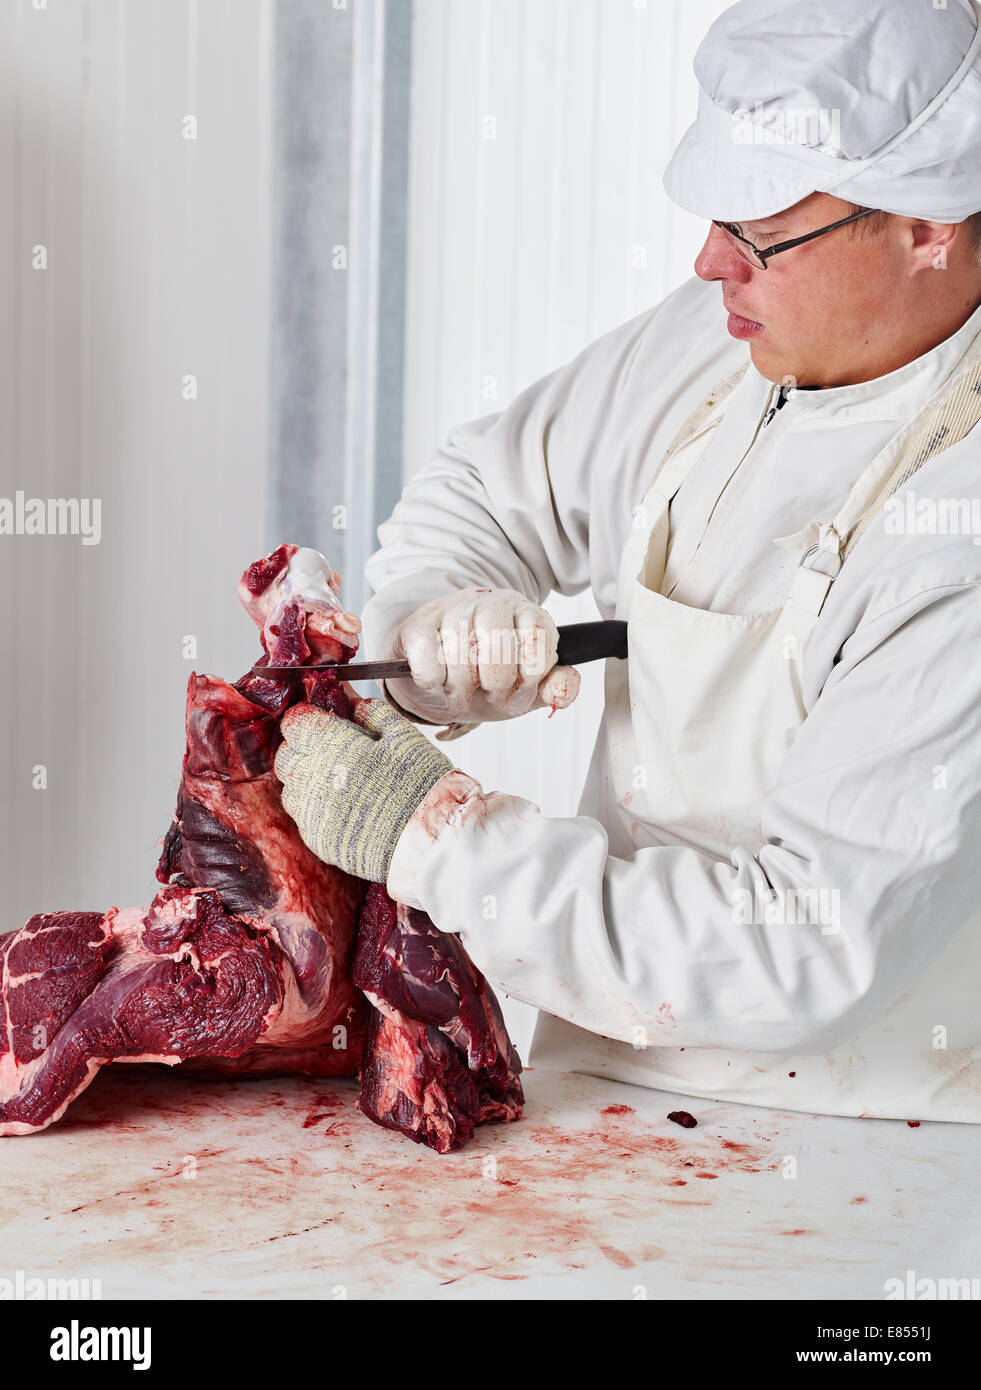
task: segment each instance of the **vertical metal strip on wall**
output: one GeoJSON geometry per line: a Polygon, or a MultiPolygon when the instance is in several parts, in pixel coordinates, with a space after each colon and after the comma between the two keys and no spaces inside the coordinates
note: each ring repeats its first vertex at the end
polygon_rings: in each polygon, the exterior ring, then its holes
{"type": "Polygon", "coordinates": [[[343,575],[345,605],[358,612],[366,598],[362,567],[376,544],[375,527],[390,513],[402,487],[402,417],[412,5],[409,0],[354,0],[338,9],[319,0],[278,0],[276,15],[275,241],[273,287],[270,543],[288,540],[319,547],[343,575]]]}
{"type": "Polygon", "coordinates": [[[378,280],[381,268],[381,226],[382,144],[379,134],[384,106],[384,24],[385,0],[356,0],[352,70],[350,182],[350,227],[347,421],[348,425],[345,472],[348,505],[345,564],[345,591],[347,605],[358,611],[361,604],[361,558],[366,530],[374,514],[375,493],[374,463],[376,442],[375,402],[378,396],[378,280]]]}
{"type": "Polygon", "coordinates": [[[269,545],[288,540],[325,549],[337,569],[344,561],[326,540],[332,505],[344,503],[345,406],[347,339],[347,279],[342,259],[347,253],[349,214],[348,160],[350,147],[352,14],[319,0],[277,0],[275,15],[273,174],[274,243],[272,271],[269,498],[269,545]]]}
{"type": "Polygon", "coordinates": [[[377,317],[375,395],[372,405],[375,427],[373,511],[361,533],[362,552],[354,558],[363,603],[368,597],[363,581],[363,565],[377,545],[376,527],[389,516],[402,491],[404,467],[403,411],[408,259],[408,202],[413,10],[412,0],[385,0],[382,86],[384,101],[378,133],[380,152],[377,317]]]}

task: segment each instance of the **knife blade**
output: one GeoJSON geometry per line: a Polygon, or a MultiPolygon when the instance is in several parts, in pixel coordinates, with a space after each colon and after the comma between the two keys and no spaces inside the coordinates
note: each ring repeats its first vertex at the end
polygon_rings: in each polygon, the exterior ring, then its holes
{"type": "MultiPolygon", "coordinates": [[[[627,655],[627,623],[617,619],[563,625],[558,628],[558,665],[578,665],[602,659],[625,659],[627,655]]],[[[300,674],[314,670],[333,670],[339,679],[351,681],[406,678],[412,676],[408,660],[385,660],[376,662],[321,663],[298,666],[254,666],[253,674],[275,678],[288,674],[300,674]]]]}

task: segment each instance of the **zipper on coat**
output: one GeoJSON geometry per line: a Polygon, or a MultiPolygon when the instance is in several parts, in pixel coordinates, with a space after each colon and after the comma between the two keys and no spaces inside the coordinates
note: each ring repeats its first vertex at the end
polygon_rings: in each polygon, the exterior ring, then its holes
{"type": "Polygon", "coordinates": [[[757,423],[752,439],[728,477],[711,508],[700,537],[690,558],[684,569],[664,596],[670,598],[697,556],[705,537],[710,529],[714,515],[725,493],[768,422],[772,419],[779,407],[774,405],[774,392],[782,392],[784,387],[774,382],[768,395],[766,403],[757,423]]]}
{"type": "Polygon", "coordinates": [[[763,428],[769,425],[789,398],[789,392],[792,388],[781,385],[779,389],[779,393],[777,401],[766,413],[763,422],[763,428]]]}

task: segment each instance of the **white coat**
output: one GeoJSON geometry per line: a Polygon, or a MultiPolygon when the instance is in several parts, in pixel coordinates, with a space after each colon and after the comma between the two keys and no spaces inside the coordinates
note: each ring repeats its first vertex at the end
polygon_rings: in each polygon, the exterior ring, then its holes
{"type": "Polygon", "coordinates": [[[773,664],[735,682],[737,709],[730,709],[715,639],[693,657],[691,643],[718,628],[729,637],[786,606],[803,548],[840,510],[871,463],[919,409],[955,375],[981,331],[981,310],[934,351],[877,381],[819,391],[793,391],[775,415],[778,389],[749,366],[705,443],[692,447],[659,525],[649,488],[678,429],[721,378],[746,361],[747,348],[727,337],[717,288],[695,279],[522,394],[506,411],[455,430],[445,450],[411,481],[367,570],[376,594],[364,614],[369,658],[404,614],[435,595],[474,584],[517,588],[539,602],[592,585],[602,615],[632,619],[627,701],[610,662],[606,710],[578,817],[546,818],[531,803],[455,778],[460,805],[433,830],[433,816],[416,818],[401,839],[389,875],[389,891],[456,932],[494,985],[543,1009],[530,1060],[695,1094],[835,1113],[981,1121],[981,945],[974,912],[981,901],[981,668],[973,658],[981,632],[979,487],[981,444],[977,430],[926,464],[899,495],[904,506],[879,513],[829,589],[788,686],[773,664]],[[700,677],[693,701],[702,713],[683,731],[674,767],[665,731],[693,703],[690,666],[713,673],[713,695],[700,677]],[[801,924],[778,906],[806,893],[826,894],[820,921],[801,924]],[[626,784],[641,766],[647,785],[626,784]]]}

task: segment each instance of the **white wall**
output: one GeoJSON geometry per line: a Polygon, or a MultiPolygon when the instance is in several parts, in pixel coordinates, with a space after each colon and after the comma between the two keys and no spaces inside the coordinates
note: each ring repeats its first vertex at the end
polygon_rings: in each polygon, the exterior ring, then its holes
{"type": "MultiPolygon", "coordinates": [[[[705,235],[704,224],[672,204],[661,188],[662,169],[696,112],[697,90],[690,63],[703,31],[728,5],[722,0],[443,0],[416,0],[411,141],[405,458],[407,475],[427,461],[455,423],[502,409],[523,387],[569,359],[604,332],[655,304],[692,273],[692,263],[705,235]]],[[[542,711],[514,724],[483,727],[446,747],[453,759],[486,786],[529,797],[552,815],[574,814],[602,703],[601,667],[583,667],[583,689],[576,706],[551,718],[542,711]]],[[[554,596],[548,606],[559,623],[597,616],[586,595],[571,600],[554,596]]],[[[509,1003],[509,1021],[524,1044],[532,1013],[509,1003]]]]}
{"type": "Polygon", "coordinates": [[[152,893],[155,858],[173,809],[183,750],[183,691],[191,668],[238,676],[254,660],[257,641],[234,596],[237,575],[267,544],[265,525],[271,3],[267,0],[53,0],[36,10],[28,0],[0,0],[0,447],[0,496],[101,497],[103,540],[86,548],[77,537],[0,536],[4,670],[0,747],[4,903],[0,928],[19,926],[33,911],[142,902],[152,893]],[[32,269],[32,247],[47,247],[47,270],[32,269]],[[184,375],[197,376],[197,400],[182,399],[184,375]],[[32,789],[32,768],[47,768],[48,790],[32,789]],[[197,116],[197,140],[182,138],[182,118],[197,116]],[[197,657],[184,659],[184,636],[197,638],[197,657]]]}

